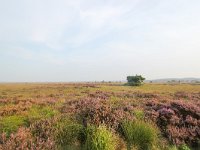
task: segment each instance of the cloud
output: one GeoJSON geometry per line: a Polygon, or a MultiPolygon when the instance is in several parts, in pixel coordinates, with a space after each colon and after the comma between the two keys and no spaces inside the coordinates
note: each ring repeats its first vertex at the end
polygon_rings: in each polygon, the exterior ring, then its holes
{"type": "Polygon", "coordinates": [[[66,63],[64,59],[64,58],[61,57],[52,52],[49,53],[48,51],[41,51],[39,52],[27,49],[28,48],[18,47],[10,47],[3,53],[9,56],[7,57],[12,57],[18,59],[23,59],[30,62],[41,62],[57,65],[64,65],[66,63]]]}
{"type": "Polygon", "coordinates": [[[1,21],[0,28],[0,58],[4,56],[4,60],[14,58],[12,61],[14,64],[16,60],[20,60],[27,64],[31,65],[31,63],[45,65],[48,69],[53,65],[57,66],[56,70],[61,73],[64,68],[70,69],[64,73],[69,74],[73,77],[74,74],[84,74],[87,79],[87,72],[93,71],[94,76],[99,79],[103,71],[104,76],[110,78],[112,73],[108,69],[115,69],[116,78],[121,78],[121,76],[127,72],[142,72],[146,74],[151,78],[161,77],[167,75],[177,75],[176,68],[181,72],[183,77],[187,75],[187,70],[194,76],[200,75],[200,72],[196,71],[200,64],[198,57],[200,55],[199,50],[200,46],[199,43],[200,35],[199,2],[184,0],[180,1],[134,0],[104,0],[100,1],[86,0],[67,1],[63,0],[56,1],[52,0],[18,0],[0,1],[0,17],[1,21]],[[195,72],[191,73],[191,69],[195,72]],[[186,69],[181,66],[186,66],[186,69]],[[158,72],[156,74],[151,72],[158,72]]]}

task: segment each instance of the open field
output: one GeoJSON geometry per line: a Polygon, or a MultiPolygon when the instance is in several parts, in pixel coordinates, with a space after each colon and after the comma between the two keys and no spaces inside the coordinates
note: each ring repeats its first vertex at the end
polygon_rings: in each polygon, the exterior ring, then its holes
{"type": "Polygon", "coordinates": [[[5,84],[0,84],[0,149],[12,150],[17,149],[65,149],[75,150],[84,149],[88,150],[92,149],[97,150],[116,150],[126,149],[137,150],[177,150],[175,149],[185,150],[189,147],[192,149],[200,149],[200,85],[184,84],[145,84],[139,87],[123,86],[122,84],[106,83],[80,83],[76,84],[62,83],[19,83],[13,84],[9,83],[5,84]]]}

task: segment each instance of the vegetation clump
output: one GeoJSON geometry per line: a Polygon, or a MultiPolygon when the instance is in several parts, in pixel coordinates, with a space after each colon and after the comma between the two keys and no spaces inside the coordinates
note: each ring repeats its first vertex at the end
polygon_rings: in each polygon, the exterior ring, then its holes
{"type": "Polygon", "coordinates": [[[54,137],[57,144],[64,148],[72,146],[79,146],[83,144],[85,139],[84,138],[85,133],[84,127],[80,124],[74,122],[68,119],[63,119],[59,121],[55,124],[55,126],[54,137]]]}
{"type": "Polygon", "coordinates": [[[12,133],[10,137],[8,137],[3,133],[0,137],[0,149],[5,150],[22,150],[26,149],[35,150],[40,149],[51,150],[55,150],[56,148],[56,146],[54,142],[50,137],[46,140],[43,140],[42,138],[35,136],[33,136],[30,130],[30,128],[26,128],[22,127],[21,129],[20,127],[16,133],[12,133]]]}
{"type": "Polygon", "coordinates": [[[118,128],[121,121],[124,118],[132,119],[133,115],[132,117],[128,110],[126,112],[123,108],[117,107],[112,107],[106,100],[102,99],[91,98],[87,98],[85,99],[84,99],[71,103],[71,107],[74,108],[70,111],[74,111],[76,116],[79,121],[79,122],[83,124],[83,126],[87,127],[88,124],[91,124],[97,126],[104,124],[111,128],[116,129],[118,128]]]}
{"type": "Polygon", "coordinates": [[[185,144],[184,144],[180,146],[179,149],[180,150],[190,150],[190,148],[185,144]]]}
{"type": "Polygon", "coordinates": [[[122,133],[127,143],[127,149],[130,150],[134,147],[135,147],[139,150],[147,150],[152,149],[156,146],[158,139],[158,132],[156,128],[152,125],[143,121],[131,121],[125,120],[127,121],[122,122],[122,133]]]}
{"type": "Polygon", "coordinates": [[[142,85],[145,79],[145,78],[140,75],[136,75],[134,76],[127,76],[127,81],[128,81],[127,85],[132,86],[138,86],[142,85]]]}
{"type": "Polygon", "coordinates": [[[151,102],[150,106],[148,102],[147,107],[148,111],[146,111],[147,116],[149,117],[156,122],[158,126],[161,130],[164,136],[167,137],[170,142],[177,145],[181,145],[185,143],[190,144],[188,145],[196,147],[199,145],[200,133],[200,121],[199,123],[200,115],[200,108],[195,105],[191,103],[183,101],[173,101],[173,102],[166,104],[151,102]]]}
{"type": "Polygon", "coordinates": [[[116,140],[114,135],[111,131],[106,128],[107,127],[102,125],[96,128],[97,127],[91,127],[87,129],[86,140],[85,146],[85,150],[115,150],[116,148],[116,140]]]}

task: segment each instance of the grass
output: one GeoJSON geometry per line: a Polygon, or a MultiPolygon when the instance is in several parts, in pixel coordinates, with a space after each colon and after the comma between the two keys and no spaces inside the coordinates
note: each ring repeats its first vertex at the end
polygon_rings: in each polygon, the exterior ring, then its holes
{"type": "Polygon", "coordinates": [[[52,108],[48,106],[42,106],[44,107],[40,106],[35,106],[37,105],[33,106],[32,106],[28,112],[27,115],[29,122],[33,122],[37,120],[41,120],[40,119],[53,117],[55,115],[59,113],[57,110],[55,110],[52,108]]]}
{"type": "Polygon", "coordinates": [[[24,116],[20,116],[14,115],[12,116],[7,116],[0,119],[0,131],[3,132],[4,132],[8,135],[10,135],[12,132],[16,132],[17,130],[20,126],[27,125],[27,121],[25,117],[24,116]]]}
{"type": "Polygon", "coordinates": [[[96,128],[95,127],[91,128],[88,129],[87,132],[85,148],[85,150],[115,150],[116,146],[116,141],[115,137],[112,132],[108,130],[105,126],[100,126],[96,128]]]}
{"type": "Polygon", "coordinates": [[[70,147],[73,148],[71,147],[77,148],[75,147],[80,147],[80,145],[83,140],[82,138],[84,134],[84,130],[83,126],[70,120],[65,118],[57,122],[54,127],[55,129],[54,136],[57,144],[60,145],[61,149],[65,149],[70,147]]]}
{"type": "Polygon", "coordinates": [[[47,84],[43,83],[43,84],[39,83],[25,84],[20,83],[18,84],[0,84],[0,97],[5,95],[3,94],[6,93],[7,98],[11,98],[18,97],[19,99],[34,98],[38,96],[39,95],[41,95],[41,97],[47,97],[53,95],[58,95],[58,96],[62,95],[63,97],[67,97],[74,94],[84,95],[83,93],[84,91],[88,91],[92,92],[98,90],[109,92],[114,92],[127,91],[136,92],[138,91],[143,92],[154,93],[154,92],[162,94],[174,93],[179,91],[192,92],[199,92],[200,90],[200,85],[184,84],[175,84],[177,85],[171,84],[173,85],[167,84],[145,84],[141,86],[137,87],[125,86],[114,85],[110,86],[109,84],[103,84],[101,85],[97,88],[90,88],[92,87],[84,88],[75,88],[73,87],[77,85],[71,84],[66,84],[62,83],[58,84],[47,84]]]}
{"type": "Polygon", "coordinates": [[[177,146],[169,146],[167,150],[178,150],[177,146]]]}
{"type": "Polygon", "coordinates": [[[141,120],[143,120],[145,116],[144,112],[142,111],[144,110],[136,109],[133,111],[134,116],[135,114],[136,119],[141,120]]]}
{"type": "Polygon", "coordinates": [[[190,150],[190,148],[185,144],[184,144],[180,146],[179,149],[180,150],[190,150]]]}
{"type": "MultiPolygon", "coordinates": [[[[67,106],[69,102],[80,100],[86,98],[91,98],[88,96],[92,93],[95,94],[98,90],[109,95],[105,102],[109,103],[113,107],[117,108],[119,107],[123,108],[125,102],[126,103],[135,108],[131,111],[138,121],[134,122],[123,122],[122,127],[123,131],[123,135],[129,149],[133,148],[139,150],[144,150],[153,149],[157,146],[158,134],[157,128],[156,128],[151,124],[143,121],[145,113],[144,105],[149,99],[145,97],[145,98],[138,97],[133,94],[137,92],[142,95],[143,93],[159,95],[158,101],[169,100],[173,100],[174,96],[174,93],[182,91],[188,94],[193,93],[199,93],[200,89],[200,85],[184,84],[145,84],[139,87],[123,86],[123,83],[111,84],[106,83],[102,84],[98,83],[89,84],[96,87],[89,86],[85,83],[72,84],[62,83],[55,83],[51,84],[45,83],[21,83],[17,84],[0,84],[0,113],[6,111],[11,112],[0,117],[0,133],[4,131],[8,135],[17,131],[20,126],[27,126],[43,119],[50,119],[60,115],[67,117],[77,117],[75,116],[70,116],[72,113],[67,106]],[[27,106],[27,109],[23,110],[23,106],[27,106]],[[61,108],[67,108],[65,110],[61,108]],[[16,106],[17,110],[15,112],[16,106]],[[20,109],[18,109],[19,105],[20,109]]],[[[86,129],[82,125],[70,120],[64,119],[51,126],[55,129],[54,138],[61,149],[72,149],[77,150],[84,146],[87,149],[101,150],[102,149],[114,149],[117,144],[115,138],[115,134],[103,125],[86,129]]],[[[179,149],[184,150],[188,150],[186,146],[178,147],[179,146],[169,147],[169,150],[175,150],[179,149]]],[[[124,140],[120,139],[123,144],[124,140]]]]}
{"type": "Polygon", "coordinates": [[[157,145],[158,137],[158,132],[156,128],[152,125],[143,121],[138,121],[139,120],[135,121],[124,121],[122,124],[122,129],[124,137],[127,143],[127,149],[130,150],[134,147],[135,147],[139,150],[148,150],[152,149],[157,145]]]}

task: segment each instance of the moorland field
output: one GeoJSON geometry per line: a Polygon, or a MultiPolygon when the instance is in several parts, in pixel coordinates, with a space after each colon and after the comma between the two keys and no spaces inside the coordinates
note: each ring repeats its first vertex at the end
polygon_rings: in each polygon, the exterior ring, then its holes
{"type": "Polygon", "coordinates": [[[200,143],[200,85],[194,84],[152,84],[148,83],[138,87],[130,86],[125,86],[120,83],[14,83],[2,83],[0,86],[0,149],[4,150],[12,150],[16,149],[21,150],[27,149],[36,150],[46,149],[59,150],[65,149],[74,150],[133,150],[185,150],[193,149],[198,150],[200,143]]]}

